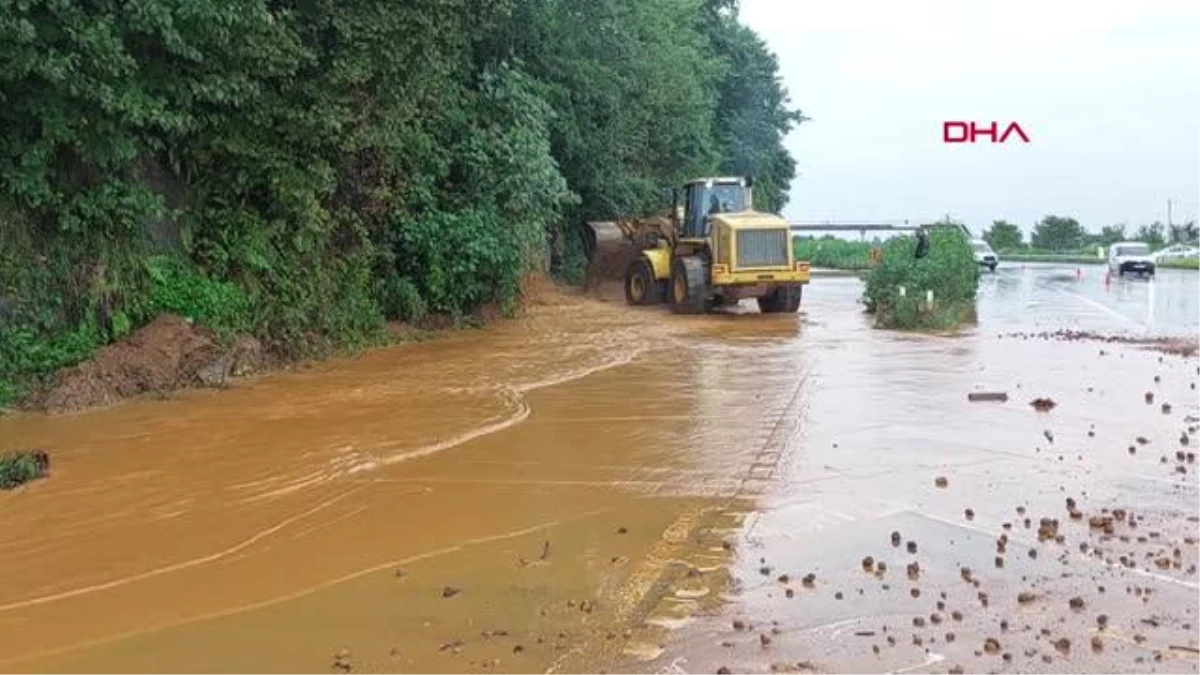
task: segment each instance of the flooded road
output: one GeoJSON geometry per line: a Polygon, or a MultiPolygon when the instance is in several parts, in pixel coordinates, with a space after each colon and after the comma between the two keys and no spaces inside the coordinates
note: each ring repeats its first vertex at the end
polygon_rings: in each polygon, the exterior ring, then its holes
{"type": "Polygon", "coordinates": [[[695,318],[570,296],[552,300],[517,322],[251,380],[224,392],[195,392],[59,418],[25,415],[0,418],[0,448],[45,447],[53,456],[53,477],[0,496],[0,668],[11,671],[378,672],[645,671],[764,672],[785,662],[823,671],[965,670],[1195,672],[1197,487],[1187,417],[1197,415],[1196,360],[1115,344],[1026,340],[1001,334],[1067,328],[1136,335],[1197,336],[1199,275],[1165,270],[1153,281],[1103,281],[1103,270],[1029,265],[983,275],[978,326],[952,339],[872,331],[856,302],[861,286],[852,278],[814,278],[800,316],[722,315],[695,318]],[[1056,519],[1063,542],[1037,541],[1040,518],[1056,519]],[[1007,403],[970,403],[968,391],[1007,391],[1007,403]],[[888,565],[884,574],[863,571],[863,556],[888,565]],[[1035,396],[1058,402],[1048,413],[1028,406],[1035,396]]]}

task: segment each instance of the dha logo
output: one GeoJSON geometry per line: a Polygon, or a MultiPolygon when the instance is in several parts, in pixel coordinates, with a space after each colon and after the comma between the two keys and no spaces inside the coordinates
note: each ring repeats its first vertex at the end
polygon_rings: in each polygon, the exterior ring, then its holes
{"type": "Polygon", "coordinates": [[[1011,135],[1016,134],[1022,142],[1029,143],[1030,139],[1017,122],[1010,122],[1002,133],[997,136],[999,127],[998,123],[994,121],[990,122],[985,125],[974,122],[956,121],[945,121],[943,125],[943,143],[975,143],[980,136],[989,138],[991,143],[1005,143],[1011,135]]]}

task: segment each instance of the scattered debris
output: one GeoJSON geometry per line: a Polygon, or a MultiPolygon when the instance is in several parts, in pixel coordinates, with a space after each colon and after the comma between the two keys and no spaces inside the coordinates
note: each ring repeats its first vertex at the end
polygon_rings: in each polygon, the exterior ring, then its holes
{"type": "Polygon", "coordinates": [[[1006,392],[970,392],[968,395],[968,400],[972,402],[1005,402],[1008,400],[1008,396],[1006,392]]]}
{"type": "Polygon", "coordinates": [[[1034,409],[1040,412],[1045,412],[1051,410],[1057,405],[1055,401],[1049,398],[1043,397],[1039,397],[1031,401],[1030,404],[1034,409]]]}

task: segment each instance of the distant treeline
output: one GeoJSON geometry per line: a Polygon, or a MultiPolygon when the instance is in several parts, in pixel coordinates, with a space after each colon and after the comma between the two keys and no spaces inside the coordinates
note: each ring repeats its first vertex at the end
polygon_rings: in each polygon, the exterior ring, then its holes
{"type": "Polygon", "coordinates": [[[1027,242],[1023,231],[1015,224],[1002,220],[994,221],[990,227],[982,233],[982,237],[997,252],[1021,252],[1030,251],[1053,252],[1088,252],[1094,254],[1096,247],[1110,245],[1116,242],[1134,240],[1147,243],[1153,250],[1171,244],[1196,244],[1200,238],[1200,231],[1194,221],[1168,226],[1159,221],[1128,230],[1125,225],[1103,226],[1098,233],[1086,230],[1073,218],[1048,215],[1037,222],[1027,242]]]}
{"type": "Polygon", "coordinates": [[[468,316],[484,305],[513,308],[525,274],[549,262],[563,278],[579,277],[583,267],[576,227],[585,219],[638,213],[660,205],[660,189],[703,174],[754,174],[759,208],[780,210],[796,167],[781,138],[804,118],[788,104],[775,57],[757,35],[737,21],[737,0],[435,0],[284,3],[273,0],[147,0],[136,3],[0,0],[0,405],[26,382],[74,362],[166,310],[185,314],[223,334],[252,333],[286,356],[375,341],[387,319],[419,320],[427,313],[468,316]]]}

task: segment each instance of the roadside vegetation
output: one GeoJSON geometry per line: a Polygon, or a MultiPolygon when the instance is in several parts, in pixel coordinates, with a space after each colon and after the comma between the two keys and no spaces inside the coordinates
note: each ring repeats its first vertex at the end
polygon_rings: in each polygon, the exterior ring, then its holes
{"type": "Polygon", "coordinates": [[[941,330],[953,328],[973,317],[980,272],[967,239],[961,230],[945,228],[932,228],[928,256],[915,258],[917,242],[914,236],[893,237],[882,243],[881,262],[866,275],[864,301],[868,312],[874,315],[876,327],[909,330],[941,330]],[[928,303],[926,293],[932,291],[933,301],[928,303]]]}
{"type": "Polygon", "coordinates": [[[851,241],[830,236],[820,238],[802,237],[793,237],[794,252],[798,259],[808,260],[813,267],[819,268],[845,270],[865,270],[871,267],[870,254],[872,247],[880,244],[851,241]]]}
{"type": "Polygon", "coordinates": [[[383,341],[386,321],[419,322],[431,316],[465,321],[487,307],[511,313],[519,304],[526,275],[549,271],[564,280],[579,281],[584,267],[578,226],[586,219],[632,215],[660,205],[659,189],[702,174],[753,174],[759,208],[782,209],[795,167],[781,137],[802,120],[780,84],[776,59],[758,36],[737,21],[737,0],[534,0],[278,4],[257,0],[140,3],[136,12],[115,12],[103,4],[71,0],[55,3],[4,3],[0,24],[0,408],[37,380],[90,354],[169,310],[223,335],[250,334],[284,358],[306,357],[383,341]]]}

